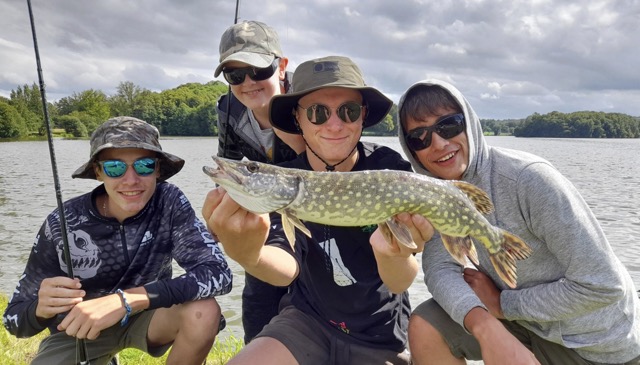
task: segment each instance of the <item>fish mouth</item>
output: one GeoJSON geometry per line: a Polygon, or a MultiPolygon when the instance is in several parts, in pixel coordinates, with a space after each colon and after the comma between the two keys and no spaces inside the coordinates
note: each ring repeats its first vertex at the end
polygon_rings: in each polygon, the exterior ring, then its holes
{"type": "Polygon", "coordinates": [[[221,160],[216,158],[216,156],[212,156],[213,159],[216,166],[215,167],[203,166],[203,171],[209,176],[215,180],[218,184],[223,185],[220,181],[228,180],[233,183],[241,185],[242,183],[242,179],[240,175],[236,173],[233,169],[225,169],[225,165],[221,160]]]}

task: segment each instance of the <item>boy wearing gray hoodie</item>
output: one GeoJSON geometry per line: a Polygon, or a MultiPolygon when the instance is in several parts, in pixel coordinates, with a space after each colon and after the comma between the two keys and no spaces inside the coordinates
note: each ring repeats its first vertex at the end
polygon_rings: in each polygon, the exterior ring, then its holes
{"type": "Polygon", "coordinates": [[[486,145],[478,117],[460,91],[450,84],[437,80],[425,80],[411,86],[399,102],[400,142],[415,171],[432,177],[470,182],[487,192],[496,209],[486,217],[491,223],[522,238],[534,250],[530,257],[517,263],[517,288],[506,287],[493,268],[486,250],[478,250],[480,264],[477,269],[464,268],[448,254],[437,232],[425,246],[422,261],[426,284],[433,298],[419,305],[412,314],[409,327],[409,344],[414,364],[464,364],[466,360],[483,360],[487,364],[640,364],[640,304],[631,277],[612,250],[596,218],[575,187],[547,161],[529,153],[486,145]]]}

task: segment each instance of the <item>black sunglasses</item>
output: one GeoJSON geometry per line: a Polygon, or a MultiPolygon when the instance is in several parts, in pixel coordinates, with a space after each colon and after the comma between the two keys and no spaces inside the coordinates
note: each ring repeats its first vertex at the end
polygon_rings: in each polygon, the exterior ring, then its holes
{"type": "Polygon", "coordinates": [[[230,69],[224,67],[222,71],[225,79],[230,85],[239,85],[243,83],[245,79],[245,76],[249,76],[252,80],[256,81],[260,81],[268,79],[272,76],[278,68],[279,64],[279,58],[275,58],[271,65],[264,68],[257,68],[252,66],[240,68],[234,68],[230,69]]]}
{"type": "Polygon", "coordinates": [[[414,151],[418,151],[427,148],[431,145],[433,132],[437,133],[441,138],[448,139],[452,138],[462,133],[465,129],[465,119],[463,113],[444,116],[438,119],[434,125],[425,127],[418,127],[406,133],[405,138],[406,143],[409,148],[414,151]]]}
{"type": "MultiPolygon", "coordinates": [[[[323,104],[314,104],[306,108],[302,107],[298,103],[297,107],[306,111],[307,120],[316,125],[324,124],[331,116],[331,109],[323,104]]],[[[356,102],[351,101],[340,105],[336,110],[338,116],[344,123],[352,123],[358,120],[361,116],[364,105],[361,105],[356,102]]]]}

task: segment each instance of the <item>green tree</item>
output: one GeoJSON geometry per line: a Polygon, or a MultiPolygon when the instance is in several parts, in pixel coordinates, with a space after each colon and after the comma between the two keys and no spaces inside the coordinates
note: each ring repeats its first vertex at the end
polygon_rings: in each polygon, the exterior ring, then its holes
{"type": "Polygon", "coordinates": [[[85,123],[82,122],[79,116],[77,116],[81,113],[75,112],[68,115],[59,116],[55,118],[55,125],[61,128],[64,128],[66,133],[73,135],[75,137],[88,137],[88,132],[85,123]]]}
{"type": "Polygon", "coordinates": [[[610,113],[587,111],[580,111],[566,114],[558,112],[553,112],[543,115],[535,113],[527,118],[524,123],[515,129],[514,135],[524,137],[551,137],[574,138],[640,138],[640,123],[637,119],[625,114],[617,113],[610,113]]]}
{"type": "Polygon", "coordinates": [[[163,135],[210,135],[211,127],[210,123],[215,123],[216,119],[206,122],[202,120],[203,116],[209,115],[217,118],[217,114],[211,111],[212,107],[214,110],[219,96],[227,91],[226,86],[217,81],[204,84],[194,83],[185,84],[173,89],[162,91],[159,96],[160,102],[161,126],[160,130],[163,135]],[[206,112],[200,109],[205,108],[206,112]]]}
{"type": "Polygon", "coordinates": [[[389,113],[384,117],[384,119],[375,125],[362,131],[364,135],[381,135],[386,136],[397,135],[398,128],[397,119],[397,107],[394,103],[389,113]]]}
{"type": "Polygon", "coordinates": [[[117,93],[108,99],[112,116],[134,116],[134,111],[138,109],[138,105],[140,101],[140,96],[145,90],[142,88],[129,81],[125,81],[120,83],[117,88],[117,93]]]}
{"type": "Polygon", "coordinates": [[[26,124],[23,117],[20,114],[13,106],[6,102],[0,100],[0,138],[16,138],[26,136],[27,134],[26,124]]]}
{"type": "Polygon", "coordinates": [[[35,83],[30,86],[26,84],[22,86],[18,86],[16,90],[12,90],[10,94],[11,104],[19,113],[23,118],[23,122],[28,133],[37,134],[44,134],[44,124],[42,103],[40,89],[35,83]]]}

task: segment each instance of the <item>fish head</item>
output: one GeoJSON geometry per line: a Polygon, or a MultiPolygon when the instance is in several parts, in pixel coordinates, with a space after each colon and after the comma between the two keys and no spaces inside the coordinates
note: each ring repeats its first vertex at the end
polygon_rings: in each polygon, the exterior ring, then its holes
{"type": "Polygon", "coordinates": [[[298,193],[300,178],[295,175],[293,170],[253,161],[240,161],[223,158],[216,156],[212,157],[218,168],[204,166],[203,170],[214,182],[223,187],[231,197],[235,201],[245,209],[258,214],[269,213],[284,208],[294,200],[298,193]]]}

